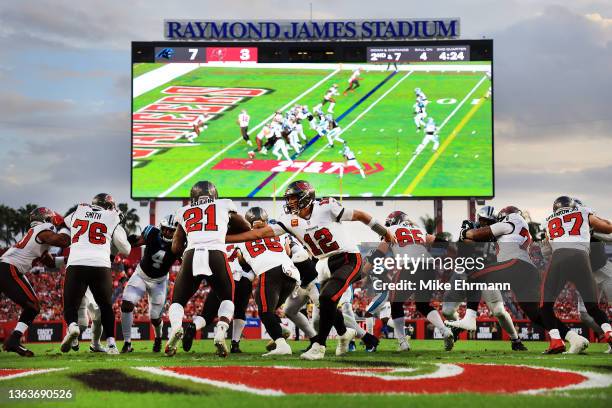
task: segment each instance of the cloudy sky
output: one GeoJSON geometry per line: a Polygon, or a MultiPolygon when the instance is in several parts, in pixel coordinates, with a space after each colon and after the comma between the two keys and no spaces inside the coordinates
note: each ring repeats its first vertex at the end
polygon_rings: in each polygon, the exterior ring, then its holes
{"type": "MultiPolygon", "coordinates": [[[[162,40],[164,18],[219,19],[308,19],[311,13],[308,1],[235,1],[229,2],[205,1],[95,1],[25,1],[0,3],[0,81],[3,99],[0,109],[0,202],[17,207],[31,201],[63,211],[76,202],[88,200],[97,192],[109,191],[120,201],[129,201],[130,140],[130,42],[134,40],[162,40]]],[[[460,17],[462,38],[493,38],[495,42],[495,115],[496,207],[512,204],[529,210],[534,219],[542,220],[555,197],[563,193],[580,197],[603,216],[612,217],[612,8],[612,1],[483,0],[429,1],[387,0],[384,7],[373,1],[312,1],[314,19],[460,17]]],[[[382,217],[390,208],[403,208],[416,217],[423,213],[432,214],[432,202],[391,202],[373,211],[382,217]]],[[[466,212],[465,202],[445,202],[445,229],[454,232],[466,212]]],[[[161,211],[172,208],[168,203],[161,211]]]]}

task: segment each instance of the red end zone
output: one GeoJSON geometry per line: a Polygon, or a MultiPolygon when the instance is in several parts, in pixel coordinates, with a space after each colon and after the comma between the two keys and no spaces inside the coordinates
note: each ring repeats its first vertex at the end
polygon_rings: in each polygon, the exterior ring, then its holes
{"type": "MultiPolygon", "coordinates": [[[[212,167],[213,170],[236,170],[251,171],[274,172],[297,172],[323,174],[339,174],[344,165],[342,162],[309,161],[292,161],[294,162],[271,160],[256,160],[236,158],[224,158],[212,167]]],[[[362,162],[363,169],[367,175],[383,171],[384,167],[379,163],[373,163],[373,164],[362,162]]],[[[358,169],[352,166],[343,168],[343,174],[359,174],[358,169]]]]}
{"type": "Polygon", "coordinates": [[[437,364],[437,370],[432,373],[402,377],[401,374],[415,370],[408,368],[305,368],[283,367],[232,366],[220,367],[178,367],[156,368],[143,367],[139,369],[157,374],[170,376],[230,389],[264,395],[308,394],[425,394],[452,393],[534,393],[556,389],[603,387],[612,385],[612,376],[598,373],[582,373],[537,367],[481,364],[437,364]]]}

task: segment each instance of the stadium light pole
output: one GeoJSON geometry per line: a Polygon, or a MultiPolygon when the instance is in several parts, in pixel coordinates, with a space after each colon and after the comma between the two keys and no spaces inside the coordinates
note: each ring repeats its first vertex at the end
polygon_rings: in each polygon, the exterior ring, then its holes
{"type": "Polygon", "coordinates": [[[467,202],[468,208],[468,219],[472,221],[475,221],[476,215],[476,201],[474,198],[470,198],[467,202]]]}
{"type": "Polygon", "coordinates": [[[434,214],[436,226],[435,230],[436,234],[439,234],[443,232],[443,203],[441,199],[435,199],[434,202],[434,214]]]}
{"type": "Polygon", "coordinates": [[[152,225],[156,225],[156,200],[154,199],[150,200],[149,201],[149,224],[152,225]]]}

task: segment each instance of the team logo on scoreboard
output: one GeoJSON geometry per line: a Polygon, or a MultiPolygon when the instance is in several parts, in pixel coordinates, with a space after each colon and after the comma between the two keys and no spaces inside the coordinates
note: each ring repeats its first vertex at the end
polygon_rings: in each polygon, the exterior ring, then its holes
{"type": "Polygon", "coordinates": [[[157,59],[163,59],[170,60],[174,56],[175,52],[173,48],[164,48],[157,53],[156,56],[157,59]]]}

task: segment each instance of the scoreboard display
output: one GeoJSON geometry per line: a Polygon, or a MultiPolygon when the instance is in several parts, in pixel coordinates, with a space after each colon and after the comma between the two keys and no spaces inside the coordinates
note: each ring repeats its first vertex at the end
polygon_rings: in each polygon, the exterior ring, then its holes
{"type": "Polygon", "coordinates": [[[493,42],[489,40],[429,40],[425,41],[201,42],[132,42],[132,131],[131,194],[134,199],[180,199],[188,197],[191,186],[198,180],[212,180],[225,198],[268,200],[282,197],[290,182],[305,179],[316,186],[317,194],[348,199],[369,199],[490,198],[494,196],[493,138],[493,42]]]}
{"type": "Polygon", "coordinates": [[[391,47],[368,47],[367,52],[368,62],[374,63],[389,62],[403,63],[410,62],[451,62],[455,61],[459,62],[470,61],[470,46],[463,45],[451,46],[413,46],[391,47]]]}
{"type": "Polygon", "coordinates": [[[161,63],[198,63],[221,62],[248,62],[257,63],[257,47],[155,47],[155,57],[154,62],[161,63]]]}

